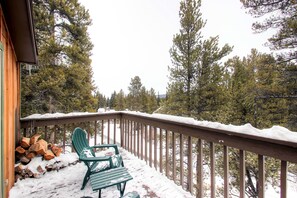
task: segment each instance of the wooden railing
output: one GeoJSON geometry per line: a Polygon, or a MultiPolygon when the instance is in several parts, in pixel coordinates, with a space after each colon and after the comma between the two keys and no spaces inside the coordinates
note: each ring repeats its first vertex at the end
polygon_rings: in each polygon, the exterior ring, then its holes
{"type": "Polygon", "coordinates": [[[256,136],[194,125],[185,122],[151,116],[146,114],[121,112],[113,112],[111,113],[98,113],[57,117],[50,117],[31,119],[21,119],[22,136],[28,136],[35,132],[42,133],[44,139],[49,139],[49,132],[54,142],[59,144],[65,148],[71,143],[70,139],[71,133],[76,126],[84,128],[89,134],[89,139],[94,136],[94,144],[101,143],[116,143],[140,158],[141,160],[145,160],[147,164],[163,174],[186,190],[199,197],[217,197],[221,195],[225,197],[230,197],[231,191],[230,181],[232,177],[230,167],[236,165],[238,173],[238,179],[237,184],[239,188],[238,197],[244,197],[247,189],[247,169],[246,164],[253,163],[247,160],[254,159],[245,155],[252,155],[256,156],[257,176],[256,192],[258,197],[264,197],[265,193],[265,173],[269,170],[265,170],[265,158],[274,158],[280,165],[280,169],[274,171],[279,172],[280,190],[280,197],[287,197],[288,163],[297,163],[297,143],[278,140],[256,136]],[[224,183],[219,186],[216,183],[216,177],[219,171],[224,183]],[[217,192],[220,188],[222,192],[217,192]],[[232,160],[229,159],[232,154],[232,160]]]}

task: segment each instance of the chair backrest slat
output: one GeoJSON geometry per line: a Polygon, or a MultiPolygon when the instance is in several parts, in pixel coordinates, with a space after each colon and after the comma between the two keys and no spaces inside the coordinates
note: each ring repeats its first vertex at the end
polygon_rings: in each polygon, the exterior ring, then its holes
{"type": "Polygon", "coordinates": [[[92,153],[93,156],[95,156],[94,152],[89,145],[86,136],[87,138],[87,135],[85,131],[78,127],[76,127],[72,135],[72,144],[78,155],[80,156],[84,150],[89,149],[92,153]]]}

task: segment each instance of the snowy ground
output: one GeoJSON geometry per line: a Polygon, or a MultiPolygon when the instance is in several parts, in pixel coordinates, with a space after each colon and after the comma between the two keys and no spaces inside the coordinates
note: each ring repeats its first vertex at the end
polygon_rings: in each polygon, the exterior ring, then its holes
{"type": "MultiPolygon", "coordinates": [[[[86,197],[90,198],[94,197],[98,197],[98,192],[93,192],[89,181],[84,190],[80,190],[84,175],[86,171],[86,166],[82,163],[78,163],[78,164],[67,167],[58,171],[47,172],[39,178],[26,178],[28,179],[18,181],[10,191],[10,198],[53,198],[51,197],[60,198],[64,198],[68,197],[79,198],[86,197]]],[[[161,174],[150,167],[143,161],[142,161],[123,149],[121,149],[121,153],[124,159],[125,166],[130,174],[132,175],[133,179],[127,182],[125,193],[135,191],[139,193],[140,197],[167,197],[186,198],[195,197],[185,191],[161,174]]],[[[114,198],[119,197],[119,192],[115,186],[113,186],[102,190],[102,197],[114,198]]],[[[76,154],[71,153],[63,155],[59,158],[55,159],[68,163],[77,159],[76,154]]]]}

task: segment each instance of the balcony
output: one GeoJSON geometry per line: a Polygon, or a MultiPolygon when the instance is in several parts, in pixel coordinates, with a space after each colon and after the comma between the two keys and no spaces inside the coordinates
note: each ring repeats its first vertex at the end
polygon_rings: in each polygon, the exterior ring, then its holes
{"type": "Polygon", "coordinates": [[[90,144],[115,143],[122,147],[124,153],[128,152],[141,160],[156,171],[161,173],[181,188],[197,197],[246,197],[252,190],[257,198],[267,196],[267,185],[271,182],[265,180],[265,174],[269,171],[275,172],[277,176],[279,197],[289,197],[289,179],[291,172],[287,170],[297,163],[297,137],[294,133],[291,141],[286,139],[273,139],[269,136],[261,136],[247,127],[240,132],[222,129],[222,125],[216,123],[217,127],[208,127],[207,124],[200,125],[192,119],[166,116],[156,116],[139,113],[117,112],[108,113],[72,114],[65,115],[28,117],[21,120],[21,136],[29,136],[37,132],[43,135],[44,140],[50,139],[68,151],[71,146],[71,133],[75,127],[79,126],[87,131],[89,140],[94,140],[90,144]],[[266,168],[269,161],[280,165],[272,170],[266,168]],[[255,165],[254,178],[250,174],[250,168],[251,164],[255,165]],[[233,176],[236,171],[237,179],[233,176]]]}

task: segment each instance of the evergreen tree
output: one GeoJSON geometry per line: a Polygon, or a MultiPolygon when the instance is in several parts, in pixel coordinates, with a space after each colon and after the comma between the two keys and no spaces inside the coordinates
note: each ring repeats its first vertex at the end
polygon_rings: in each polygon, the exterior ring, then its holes
{"type": "Polygon", "coordinates": [[[95,88],[92,79],[92,73],[90,56],[93,45],[90,41],[87,31],[88,27],[91,23],[90,17],[87,10],[79,4],[77,0],[48,0],[44,1],[38,0],[33,0],[33,10],[36,35],[36,40],[39,53],[39,69],[28,75],[22,75],[22,116],[28,115],[34,113],[42,113],[62,111],[62,112],[81,111],[94,111],[95,100],[92,94],[95,88]]]}
{"type": "Polygon", "coordinates": [[[95,97],[97,100],[97,107],[96,107],[97,109],[102,108],[106,108],[107,106],[107,100],[105,96],[98,91],[97,91],[95,95],[95,97]]]}
{"type": "Polygon", "coordinates": [[[116,91],[114,91],[111,96],[109,102],[109,104],[108,105],[110,109],[114,109],[116,105],[116,99],[115,99],[117,94],[116,91]]]}
{"type": "Polygon", "coordinates": [[[153,113],[156,109],[157,111],[158,105],[158,103],[155,91],[152,87],[149,92],[147,94],[147,111],[145,112],[149,113],[153,113]]]}
{"type": "Polygon", "coordinates": [[[221,49],[218,47],[219,43],[218,44],[219,37],[215,36],[203,41],[202,48],[198,62],[196,83],[195,90],[195,115],[198,119],[202,120],[217,121],[222,122],[226,120],[227,116],[224,112],[226,112],[227,103],[228,99],[228,88],[224,82],[224,78],[226,70],[220,63],[220,60],[231,52],[232,48],[228,45],[224,45],[221,49]]]}
{"type": "Polygon", "coordinates": [[[226,97],[224,98],[227,87],[223,82],[224,69],[219,62],[223,57],[230,53],[232,49],[230,46],[226,45],[220,49],[218,46],[218,37],[212,37],[204,41],[201,35],[201,30],[205,24],[201,17],[200,8],[201,4],[201,0],[186,0],[180,2],[180,14],[179,12],[181,28],[179,34],[174,35],[173,46],[170,51],[173,66],[169,68],[170,72],[170,83],[168,87],[168,99],[166,103],[166,107],[161,110],[171,114],[180,115],[193,116],[199,119],[204,119],[213,120],[220,119],[225,120],[227,116],[217,117],[217,113],[222,109],[226,97]]]}
{"type": "Polygon", "coordinates": [[[116,95],[115,100],[115,110],[120,111],[125,110],[126,108],[126,101],[124,91],[121,89],[119,93],[116,95]]]}
{"type": "Polygon", "coordinates": [[[250,14],[256,17],[261,17],[265,15],[269,16],[262,22],[258,22],[253,24],[253,29],[257,32],[262,32],[267,30],[271,28],[277,28],[278,30],[274,36],[269,39],[270,47],[275,50],[283,50],[279,57],[283,61],[289,61],[294,60],[296,63],[297,57],[297,50],[296,52],[297,44],[297,14],[297,1],[293,0],[263,0],[259,1],[255,0],[241,0],[241,1],[245,8],[249,9],[250,14]]]}
{"type": "Polygon", "coordinates": [[[129,93],[127,97],[127,101],[128,109],[132,111],[142,111],[143,107],[142,105],[143,105],[142,99],[141,95],[143,86],[142,85],[141,80],[139,76],[135,76],[135,77],[131,79],[130,86],[128,87],[129,93]]]}
{"type": "Polygon", "coordinates": [[[204,27],[205,23],[202,19],[200,10],[201,2],[200,0],[186,0],[180,2],[180,9],[179,13],[180,21],[181,28],[179,33],[174,36],[173,41],[173,46],[170,50],[170,54],[172,61],[173,67],[169,68],[170,72],[170,84],[168,91],[170,101],[171,102],[167,104],[173,106],[171,108],[175,109],[177,107],[183,109],[182,115],[183,114],[190,116],[193,109],[193,93],[197,68],[198,61],[201,48],[202,41],[201,30],[204,27]],[[180,94],[178,98],[175,99],[176,93],[180,94]]]}

